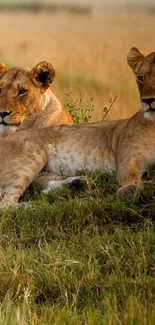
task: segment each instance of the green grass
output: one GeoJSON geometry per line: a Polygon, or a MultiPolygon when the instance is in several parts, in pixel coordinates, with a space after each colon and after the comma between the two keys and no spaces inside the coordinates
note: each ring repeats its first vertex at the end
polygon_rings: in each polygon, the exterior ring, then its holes
{"type": "Polygon", "coordinates": [[[40,194],[39,189],[32,186],[27,190],[22,200],[26,202],[27,206],[0,212],[0,304],[0,324],[17,325],[27,324],[88,325],[114,325],[119,324],[132,325],[155,324],[155,230],[154,226],[155,214],[155,203],[154,199],[155,187],[154,182],[146,182],[144,190],[136,195],[122,200],[115,195],[119,184],[114,176],[102,175],[98,173],[88,174],[88,186],[82,186],[77,189],[70,189],[56,190],[47,196],[40,194]]]}

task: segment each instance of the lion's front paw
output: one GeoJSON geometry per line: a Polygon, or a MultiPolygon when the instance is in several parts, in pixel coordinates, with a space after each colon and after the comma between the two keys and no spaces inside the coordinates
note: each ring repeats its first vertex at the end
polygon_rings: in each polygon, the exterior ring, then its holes
{"type": "Polygon", "coordinates": [[[134,193],[140,189],[141,187],[138,186],[134,184],[128,184],[130,185],[125,185],[118,189],[117,193],[119,196],[123,196],[130,195],[134,193]]]}

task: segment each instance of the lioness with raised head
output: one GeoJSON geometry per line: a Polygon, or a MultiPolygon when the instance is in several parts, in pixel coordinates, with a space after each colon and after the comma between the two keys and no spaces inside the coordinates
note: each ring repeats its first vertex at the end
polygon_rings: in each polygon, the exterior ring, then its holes
{"type": "Polygon", "coordinates": [[[50,86],[55,76],[55,71],[52,65],[45,61],[38,63],[33,69],[25,68],[15,68],[7,69],[6,65],[2,62],[0,62],[0,132],[14,132],[21,129],[30,127],[36,129],[59,124],[69,124],[73,123],[73,119],[65,108],[51,90],[50,86]]]}
{"type": "MultiPolygon", "coordinates": [[[[5,140],[0,142],[0,184],[2,200],[2,204],[16,204],[19,198],[32,181],[37,177],[40,170],[45,166],[47,171],[51,171],[48,184],[46,179],[44,191],[47,192],[53,188],[65,185],[80,178],[75,176],[80,169],[86,168],[92,171],[99,169],[103,172],[109,172],[116,171],[120,186],[118,190],[118,195],[123,195],[134,188],[142,188],[143,184],[140,178],[149,167],[155,163],[155,52],[152,53],[145,57],[138,49],[132,48],[129,53],[127,59],[128,63],[136,75],[142,107],[132,118],[108,122],[76,125],[55,126],[36,131],[32,130],[18,132],[9,137],[5,140]]],[[[41,180],[43,181],[44,176],[40,176],[41,180]]]]}

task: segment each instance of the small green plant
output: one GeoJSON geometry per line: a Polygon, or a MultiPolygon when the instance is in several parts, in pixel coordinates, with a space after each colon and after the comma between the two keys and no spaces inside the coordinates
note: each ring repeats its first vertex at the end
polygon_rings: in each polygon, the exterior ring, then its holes
{"type": "Polygon", "coordinates": [[[65,106],[73,118],[76,124],[77,123],[83,123],[90,122],[94,108],[93,99],[91,98],[85,102],[84,101],[84,96],[80,94],[79,95],[77,98],[73,98],[73,91],[69,90],[69,91],[64,93],[65,99],[65,106]]]}
{"type": "MultiPolygon", "coordinates": [[[[92,114],[94,110],[93,98],[88,99],[90,100],[85,101],[84,94],[83,96],[80,92],[75,99],[75,97],[73,97],[74,91],[74,86],[73,88],[64,93],[65,99],[64,101],[65,105],[65,106],[73,118],[75,123],[86,123],[91,121],[92,115],[92,114]]],[[[109,108],[108,106],[103,108],[101,115],[101,121],[106,120],[107,116],[111,110],[112,107],[116,101],[117,97],[118,96],[113,97],[112,94],[109,100],[109,108]]]]}

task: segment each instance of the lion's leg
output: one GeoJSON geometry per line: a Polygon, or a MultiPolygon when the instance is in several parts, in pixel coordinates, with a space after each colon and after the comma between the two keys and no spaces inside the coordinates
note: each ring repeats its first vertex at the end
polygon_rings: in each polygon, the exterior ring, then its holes
{"type": "Polygon", "coordinates": [[[52,190],[56,189],[57,188],[70,187],[78,185],[78,183],[85,182],[86,182],[86,177],[82,176],[80,176],[68,177],[64,179],[64,177],[60,176],[50,172],[51,173],[46,173],[42,174],[36,179],[35,183],[39,185],[41,188],[43,193],[48,193],[52,190]]]}
{"type": "MultiPolygon", "coordinates": [[[[23,195],[24,192],[27,188],[33,181],[36,177],[37,171],[33,172],[29,170],[26,165],[23,172],[21,168],[21,171],[20,169],[19,176],[17,172],[16,175],[11,177],[10,180],[3,189],[2,194],[2,199],[1,203],[9,205],[13,205],[18,203],[19,198],[23,195]],[[28,171],[27,172],[27,173],[24,172],[28,171]]],[[[39,174],[39,169],[38,172],[39,174]]]]}
{"type": "Polygon", "coordinates": [[[143,183],[141,179],[142,173],[140,175],[140,170],[142,170],[142,169],[139,163],[140,160],[134,160],[136,161],[130,160],[132,161],[125,160],[119,166],[117,174],[120,185],[120,187],[117,192],[118,195],[123,196],[132,191],[135,189],[142,189],[143,187],[143,183]]]}
{"type": "Polygon", "coordinates": [[[27,188],[37,177],[40,171],[45,165],[47,160],[47,156],[45,150],[41,150],[38,154],[34,147],[33,153],[30,152],[29,157],[27,153],[28,152],[22,152],[22,154],[19,153],[18,160],[13,156],[11,160],[7,162],[6,166],[4,167],[2,171],[2,175],[0,175],[0,181],[2,190],[1,191],[1,203],[7,205],[13,205],[17,204],[19,199],[27,188]]]}

